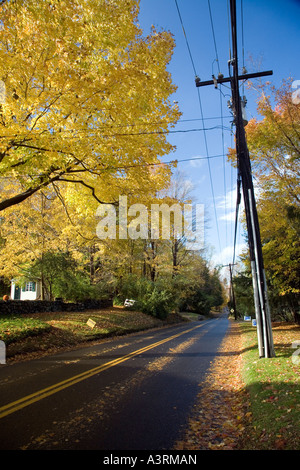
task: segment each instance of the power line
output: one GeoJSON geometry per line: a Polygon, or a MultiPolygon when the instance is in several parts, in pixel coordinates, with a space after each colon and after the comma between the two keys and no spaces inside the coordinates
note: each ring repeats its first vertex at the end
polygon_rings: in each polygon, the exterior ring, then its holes
{"type": "Polygon", "coordinates": [[[229,53],[229,59],[228,64],[229,74],[230,76],[230,69],[229,65],[232,58],[231,51],[232,47],[231,40],[230,28],[231,30],[230,23],[230,11],[229,0],[227,0],[227,21],[228,35],[229,53]]]}
{"type": "Polygon", "coordinates": [[[243,7],[243,0],[241,0],[241,29],[242,47],[242,63],[243,67],[245,66],[244,55],[244,21],[243,16],[244,18],[243,7]]]}
{"type": "Polygon", "coordinates": [[[192,65],[194,72],[195,77],[197,75],[195,66],[194,61],[192,56],[191,51],[189,44],[189,42],[187,38],[183,22],[182,18],[178,4],[177,0],[175,0],[175,5],[176,3],[177,10],[182,28],[183,32],[186,42],[187,47],[192,65]]]}
{"type": "MultiPolygon", "coordinates": [[[[220,251],[221,251],[220,237],[219,232],[218,220],[216,210],[215,196],[214,191],[211,170],[209,156],[206,133],[204,130],[204,138],[207,158],[209,173],[210,182],[213,200],[214,212],[215,216],[217,233],[220,251]]],[[[185,30],[182,17],[180,11],[177,0],[175,2],[180,21],[185,39],[190,58],[192,65],[195,77],[197,77],[197,74],[195,64],[191,52],[188,39],[185,30]]],[[[200,108],[201,118],[204,126],[204,119],[201,100],[199,89],[197,89],[198,99],[200,108]]]]}
{"type": "Polygon", "coordinates": [[[213,40],[214,44],[215,51],[217,64],[218,66],[218,71],[220,72],[219,60],[218,55],[216,41],[214,27],[213,21],[211,8],[210,1],[211,0],[208,0],[208,4],[210,20],[212,29],[213,40]]]}
{"type": "Polygon", "coordinates": [[[236,264],[235,263],[235,258],[236,242],[237,234],[238,218],[239,208],[241,200],[241,178],[239,174],[237,181],[237,197],[236,202],[235,221],[234,239],[233,250],[233,258],[232,265],[236,264]]]}
{"type": "MultiPolygon", "coordinates": [[[[224,196],[224,205],[225,219],[226,221],[227,209],[227,199],[226,182],[225,159],[225,145],[224,141],[223,122],[223,109],[222,94],[221,87],[219,87],[220,104],[221,116],[222,136],[221,134],[222,142],[222,147],[224,156],[223,159],[223,174],[224,196]]],[[[220,76],[220,66],[218,53],[216,40],[214,24],[212,12],[211,7],[210,0],[208,0],[208,4],[211,27],[214,45],[217,65],[218,67],[218,72],[220,76]]],[[[225,224],[225,235],[226,245],[224,246],[227,246],[227,224],[225,224]]]]}
{"type": "MultiPolygon", "coordinates": [[[[76,131],[83,132],[88,132],[94,130],[98,130],[120,128],[134,127],[143,126],[153,126],[165,124],[174,124],[174,121],[163,120],[161,121],[128,123],[124,124],[120,123],[121,124],[112,124],[102,125],[94,129],[90,128],[76,129],[62,129],[56,132],[62,133],[67,132],[72,132],[76,131]]],[[[188,119],[179,119],[176,124],[177,125],[183,123],[189,122],[202,121],[202,118],[192,118],[188,119]]],[[[222,116],[211,116],[209,117],[205,117],[205,120],[218,120],[222,116]]],[[[224,117],[226,119],[230,119],[233,117],[229,115],[224,117]]],[[[43,132],[47,131],[48,132],[54,132],[48,129],[44,129],[43,132]]],[[[32,132],[29,128],[27,132],[32,132]]],[[[28,135],[26,134],[17,134],[20,135],[28,135]]],[[[7,136],[0,136],[2,138],[7,136]]]]}
{"type": "MultiPolygon", "coordinates": [[[[195,157],[179,159],[176,158],[172,160],[166,162],[160,161],[161,162],[146,163],[118,166],[112,166],[101,169],[101,172],[112,170],[124,170],[133,168],[146,167],[158,166],[181,163],[191,161],[203,160],[207,160],[206,156],[202,157],[195,157]]],[[[0,175],[0,179],[11,179],[11,178],[15,179],[19,176],[20,177],[26,177],[41,176],[41,174],[32,174],[28,175],[24,174],[18,174],[20,175],[13,174],[15,175],[6,175],[4,176],[0,175]]],[[[217,155],[213,155],[209,156],[209,159],[219,158],[225,156],[222,154],[217,155]]],[[[82,170],[82,172],[90,170],[82,170]]]]}
{"type": "MultiPolygon", "coordinates": [[[[107,134],[101,134],[101,137],[127,137],[149,135],[158,135],[195,132],[209,131],[223,128],[228,131],[230,131],[230,128],[222,125],[217,125],[217,126],[198,128],[159,131],[150,131],[134,132],[107,134]]],[[[75,134],[67,137],[69,138],[75,138],[81,133],[95,134],[96,136],[102,129],[85,129],[77,130],[71,129],[73,130],[49,131],[47,132],[51,135],[55,135],[67,132],[71,132],[75,134]]],[[[26,138],[27,136],[29,139],[31,131],[28,131],[28,133],[20,133],[13,136],[11,135],[0,135],[0,138],[5,139],[10,139],[18,137],[26,138]]],[[[40,134],[33,134],[33,136],[39,137],[46,132],[43,129],[40,134]]]]}

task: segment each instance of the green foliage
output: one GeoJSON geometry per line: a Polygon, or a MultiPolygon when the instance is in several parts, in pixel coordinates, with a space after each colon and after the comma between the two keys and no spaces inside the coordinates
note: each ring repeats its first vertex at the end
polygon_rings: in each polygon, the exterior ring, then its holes
{"type": "Polygon", "coordinates": [[[119,278],[116,289],[117,293],[116,299],[117,303],[123,304],[127,298],[131,299],[136,300],[140,297],[143,290],[143,284],[147,283],[146,279],[140,279],[137,275],[133,274],[128,274],[119,278]]]}
{"type": "Polygon", "coordinates": [[[26,270],[26,277],[35,280],[42,279],[43,288],[47,297],[52,300],[56,297],[60,297],[66,300],[73,301],[79,301],[87,298],[96,297],[97,289],[90,285],[88,275],[80,270],[75,261],[69,253],[57,252],[47,252],[45,254],[26,270]]]}
{"type": "Polygon", "coordinates": [[[255,314],[253,293],[253,289],[252,280],[251,276],[249,272],[245,271],[238,274],[233,278],[233,284],[236,306],[238,318],[239,317],[243,318],[243,315],[250,316],[255,319],[255,314]]]}
{"type": "Polygon", "coordinates": [[[207,267],[204,268],[206,279],[193,278],[189,278],[183,275],[171,276],[160,276],[154,281],[131,274],[124,276],[118,286],[118,302],[123,303],[126,298],[135,300],[134,306],[129,308],[140,310],[157,318],[164,319],[171,312],[177,310],[187,310],[194,311],[200,314],[208,315],[212,307],[219,307],[224,301],[222,287],[217,272],[210,273],[207,267]]]}
{"type": "MultiPolygon", "coordinates": [[[[294,294],[290,294],[280,295],[280,290],[274,285],[272,277],[267,278],[268,296],[271,314],[271,320],[274,321],[287,321],[286,322],[295,320],[294,311],[298,312],[299,307],[297,303],[297,299],[294,294]]],[[[241,318],[245,315],[255,318],[254,298],[252,280],[251,276],[249,271],[246,270],[237,274],[233,279],[233,283],[235,298],[237,314],[241,318]]],[[[233,307],[232,302],[229,307],[233,307]]]]}
{"type": "Polygon", "coordinates": [[[211,274],[207,266],[203,261],[201,268],[199,278],[194,279],[194,282],[190,284],[188,293],[182,299],[180,305],[181,310],[192,311],[202,315],[208,315],[213,307],[218,307],[222,305],[224,301],[222,286],[218,276],[218,272],[216,270],[211,274]]]}
{"type": "Polygon", "coordinates": [[[124,303],[125,299],[127,298],[135,300],[135,304],[129,309],[139,310],[154,317],[161,319],[165,319],[170,312],[175,308],[176,304],[172,290],[163,279],[159,279],[155,282],[142,277],[143,278],[138,278],[138,276],[129,274],[128,276],[123,277],[118,287],[119,291],[117,299],[120,302],[124,303]]]}
{"type": "Polygon", "coordinates": [[[160,319],[165,319],[170,312],[175,308],[175,303],[173,295],[172,290],[166,287],[163,282],[159,281],[154,282],[152,281],[146,281],[145,289],[141,298],[138,300],[137,305],[141,310],[143,312],[153,316],[160,319]]]}

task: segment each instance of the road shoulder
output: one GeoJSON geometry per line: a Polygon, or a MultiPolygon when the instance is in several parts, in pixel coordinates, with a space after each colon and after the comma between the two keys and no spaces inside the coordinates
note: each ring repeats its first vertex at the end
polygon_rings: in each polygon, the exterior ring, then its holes
{"type": "Polygon", "coordinates": [[[242,340],[238,324],[230,320],[228,331],[219,349],[218,354],[211,366],[204,382],[199,384],[199,391],[192,415],[189,419],[187,428],[183,437],[173,448],[177,450],[236,450],[240,449],[242,438],[249,415],[247,393],[242,378],[242,340]]]}

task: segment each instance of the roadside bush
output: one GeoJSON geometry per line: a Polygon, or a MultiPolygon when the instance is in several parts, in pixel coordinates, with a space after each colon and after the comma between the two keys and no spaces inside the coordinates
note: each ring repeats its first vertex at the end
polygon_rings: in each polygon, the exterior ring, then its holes
{"type": "Polygon", "coordinates": [[[165,319],[168,315],[174,308],[173,296],[171,291],[166,289],[165,287],[158,282],[156,283],[149,281],[147,287],[141,299],[138,300],[137,304],[142,312],[153,316],[160,319],[165,319]]]}
{"type": "Polygon", "coordinates": [[[118,287],[118,294],[116,299],[116,303],[124,303],[126,298],[135,300],[135,304],[131,307],[127,307],[128,309],[135,310],[139,310],[154,317],[161,319],[165,319],[170,312],[175,308],[176,303],[173,291],[166,281],[159,279],[154,282],[144,278],[139,278],[134,275],[129,275],[123,278],[118,287]]]}
{"type": "Polygon", "coordinates": [[[132,274],[128,274],[128,275],[121,277],[118,281],[116,288],[116,304],[123,305],[125,300],[128,298],[133,299],[137,301],[141,296],[144,290],[147,283],[147,280],[143,278],[139,278],[138,276],[132,274]]]}

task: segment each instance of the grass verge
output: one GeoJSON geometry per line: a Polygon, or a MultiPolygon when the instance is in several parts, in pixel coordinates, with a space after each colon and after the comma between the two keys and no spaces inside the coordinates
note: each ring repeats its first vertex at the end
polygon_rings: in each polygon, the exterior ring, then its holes
{"type": "Polygon", "coordinates": [[[250,323],[231,320],[229,329],[215,358],[203,382],[199,383],[199,392],[186,428],[181,439],[177,442],[174,448],[180,450],[299,450],[300,394],[299,388],[300,364],[294,363],[296,350],[291,347],[292,343],[300,339],[300,327],[293,324],[276,323],[272,325],[276,357],[259,359],[258,354],[256,329],[250,323]]]}
{"type": "Polygon", "coordinates": [[[82,312],[50,312],[13,316],[0,316],[0,339],[6,343],[6,354],[7,362],[11,362],[50,353],[54,353],[58,350],[80,346],[88,342],[96,341],[113,336],[117,336],[162,326],[167,323],[183,321],[180,317],[172,314],[165,322],[140,312],[125,310],[122,306],[97,310],[90,310],[82,312]],[[92,329],[86,322],[90,319],[96,323],[92,329]]]}
{"type": "Polygon", "coordinates": [[[249,398],[249,407],[251,414],[251,420],[247,426],[247,433],[243,437],[241,445],[244,449],[271,450],[299,450],[300,396],[299,380],[300,376],[300,365],[296,350],[292,348],[292,343],[300,340],[300,329],[297,325],[285,323],[273,323],[272,328],[276,358],[259,358],[258,354],[256,330],[247,323],[241,323],[241,327],[243,342],[243,362],[242,375],[249,398]]]}

